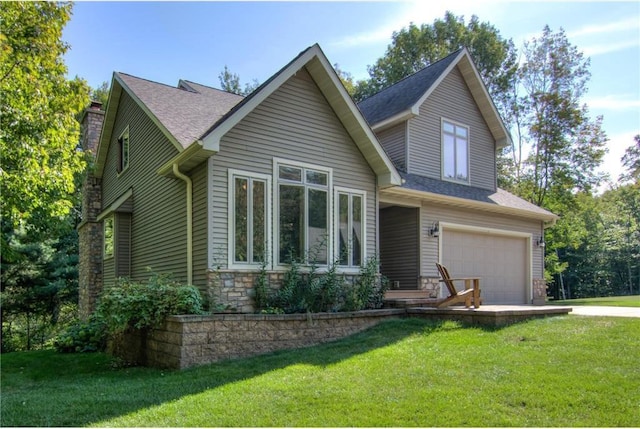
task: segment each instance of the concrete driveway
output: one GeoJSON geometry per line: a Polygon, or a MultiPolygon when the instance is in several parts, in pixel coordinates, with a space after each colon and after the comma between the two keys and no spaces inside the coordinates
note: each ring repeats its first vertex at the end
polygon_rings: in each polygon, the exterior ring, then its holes
{"type": "Polygon", "coordinates": [[[602,316],[625,317],[631,317],[640,318],[640,308],[636,307],[624,307],[602,306],[573,306],[570,314],[590,316],[602,316]]]}

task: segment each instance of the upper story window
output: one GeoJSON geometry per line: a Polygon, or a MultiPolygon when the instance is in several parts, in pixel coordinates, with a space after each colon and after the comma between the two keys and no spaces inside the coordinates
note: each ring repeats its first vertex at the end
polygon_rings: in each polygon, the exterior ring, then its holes
{"type": "Polygon", "coordinates": [[[120,136],[117,141],[118,145],[118,161],[117,172],[120,173],[127,169],[129,165],[129,145],[130,147],[129,138],[129,128],[128,125],[120,136]]]}
{"type": "Polygon", "coordinates": [[[293,260],[322,265],[326,265],[329,260],[329,239],[330,235],[329,215],[330,199],[329,190],[331,186],[331,169],[286,161],[275,160],[275,167],[278,216],[277,225],[278,229],[277,238],[277,264],[289,263],[293,260]]]}
{"type": "Polygon", "coordinates": [[[458,181],[468,183],[469,179],[469,128],[443,119],[442,122],[442,169],[443,179],[458,181]]]}
{"type": "Polygon", "coordinates": [[[270,180],[269,176],[235,170],[229,170],[229,194],[230,246],[229,250],[230,260],[230,265],[236,266],[243,265],[254,265],[262,263],[267,257],[269,230],[270,180]]]}
{"type": "Polygon", "coordinates": [[[103,251],[104,259],[110,258],[114,256],[114,243],[115,239],[114,234],[114,216],[112,215],[104,219],[103,223],[103,227],[104,235],[103,233],[104,245],[104,249],[103,251]]]}

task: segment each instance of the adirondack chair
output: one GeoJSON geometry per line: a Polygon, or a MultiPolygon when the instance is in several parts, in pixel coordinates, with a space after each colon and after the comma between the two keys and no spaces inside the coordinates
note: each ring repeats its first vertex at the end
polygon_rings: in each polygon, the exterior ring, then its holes
{"type": "Polygon", "coordinates": [[[479,308],[481,303],[480,297],[479,278],[451,278],[446,267],[438,263],[436,263],[439,272],[442,278],[440,281],[446,285],[449,292],[449,296],[437,304],[438,309],[459,303],[464,302],[466,308],[469,308],[473,304],[475,308],[479,308]],[[461,291],[457,291],[454,284],[455,281],[464,281],[465,289],[461,291]]]}

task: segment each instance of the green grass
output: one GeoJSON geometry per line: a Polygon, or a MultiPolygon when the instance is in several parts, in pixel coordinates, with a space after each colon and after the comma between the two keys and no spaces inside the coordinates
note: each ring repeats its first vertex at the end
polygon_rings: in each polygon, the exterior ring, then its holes
{"type": "Polygon", "coordinates": [[[109,357],[103,354],[63,355],[49,351],[2,354],[1,426],[208,426],[592,426],[640,426],[640,323],[637,319],[566,316],[530,321],[498,329],[469,328],[454,322],[432,322],[416,319],[389,321],[363,333],[329,344],[180,371],[141,368],[116,368],[109,357]]]}
{"type": "Polygon", "coordinates": [[[589,298],[553,301],[549,301],[548,304],[552,305],[575,306],[605,306],[628,307],[640,307],[640,295],[633,295],[631,296],[615,296],[609,297],[589,298]]]}

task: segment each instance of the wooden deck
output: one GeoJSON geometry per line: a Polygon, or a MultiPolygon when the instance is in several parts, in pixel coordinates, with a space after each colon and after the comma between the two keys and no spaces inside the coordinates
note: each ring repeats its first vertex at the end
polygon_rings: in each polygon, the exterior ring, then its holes
{"type": "Polygon", "coordinates": [[[384,302],[386,308],[405,308],[407,316],[443,320],[458,320],[466,323],[491,326],[502,326],[534,318],[566,315],[573,310],[570,307],[535,305],[482,305],[478,308],[466,308],[462,306],[453,306],[445,308],[435,308],[436,303],[441,299],[428,298],[425,291],[411,290],[393,290],[386,293],[384,302]]]}

